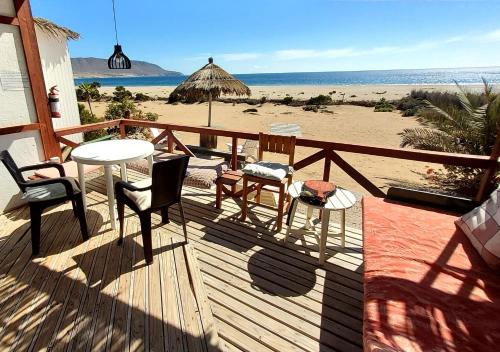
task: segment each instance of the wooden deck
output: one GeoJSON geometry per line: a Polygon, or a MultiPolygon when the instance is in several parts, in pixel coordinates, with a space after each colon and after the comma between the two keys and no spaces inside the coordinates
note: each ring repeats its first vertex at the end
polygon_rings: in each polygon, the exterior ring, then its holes
{"type": "MultiPolygon", "coordinates": [[[[348,229],[346,249],[339,247],[340,240],[332,236],[328,240],[327,262],[322,268],[318,267],[317,239],[313,234],[294,231],[287,247],[281,241],[285,234],[269,231],[275,217],[275,211],[260,206],[252,208],[247,223],[238,222],[239,206],[233,199],[225,199],[220,212],[214,208],[215,192],[189,188],[184,189],[184,206],[188,223],[189,243],[201,272],[200,283],[194,278],[194,285],[206,291],[209,302],[198,302],[190,287],[189,254],[182,245],[183,238],[177,208],[171,210],[171,223],[159,226],[159,216],[153,216],[153,239],[154,263],[149,267],[144,265],[139,222],[131,213],[127,213],[125,241],[121,247],[116,244],[118,234],[110,229],[103,177],[96,177],[88,183],[88,224],[92,238],[82,244],[78,224],[68,204],[55,208],[43,216],[41,254],[36,258],[31,258],[28,208],[22,208],[0,216],[0,349],[16,351],[27,350],[58,350],[71,351],[110,350],[115,351],[130,350],[207,351],[214,342],[213,327],[218,331],[220,349],[231,351],[362,351],[362,237],[359,230],[348,229]],[[210,326],[206,306],[213,312],[215,326],[210,326]]],[[[129,178],[133,180],[143,176],[130,171],[129,178]]],[[[297,229],[304,217],[297,216],[297,229]]],[[[339,228],[332,223],[332,232],[339,228]]]]}

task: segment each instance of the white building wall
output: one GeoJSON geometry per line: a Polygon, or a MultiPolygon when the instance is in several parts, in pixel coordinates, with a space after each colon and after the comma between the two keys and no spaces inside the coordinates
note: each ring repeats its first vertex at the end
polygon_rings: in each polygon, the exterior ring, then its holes
{"type": "MultiPolygon", "coordinates": [[[[62,118],[58,118],[52,119],[53,123],[55,129],[70,126],[80,125],[80,122],[72,70],[71,62],[68,50],[66,37],[61,35],[55,38],[53,34],[49,34],[35,25],[36,32],[42,64],[47,92],[51,86],[57,85],[59,90],[59,98],[62,118]]],[[[76,134],[67,138],[79,143],[83,141],[81,134],[76,134]]]]}
{"type": "MultiPolygon", "coordinates": [[[[0,127],[5,127],[22,124],[28,124],[37,121],[31,90],[28,77],[22,44],[18,27],[0,24],[0,127]]],[[[60,127],[80,124],[71,66],[65,37],[59,40],[37,30],[37,37],[39,45],[44,75],[47,87],[57,84],[59,86],[63,117],[59,121],[53,120],[55,126],[60,127]]],[[[40,136],[38,130],[0,136],[0,150],[8,150],[19,166],[34,164],[43,160],[43,150],[40,136]]],[[[4,166],[0,162],[0,212],[16,207],[23,204],[18,187],[4,166]]],[[[0,15],[14,16],[12,0],[0,0],[0,15]]],[[[81,136],[75,136],[74,141],[81,141],[81,136]]]]}

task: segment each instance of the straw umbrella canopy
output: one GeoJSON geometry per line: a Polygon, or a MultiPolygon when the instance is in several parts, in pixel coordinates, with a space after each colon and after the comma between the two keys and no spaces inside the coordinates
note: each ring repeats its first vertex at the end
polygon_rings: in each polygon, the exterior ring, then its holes
{"type": "Polygon", "coordinates": [[[210,57],[207,64],[190,76],[175,89],[172,93],[174,95],[178,95],[192,99],[199,99],[208,95],[209,104],[208,121],[208,127],[211,127],[211,107],[212,99],[215,99],[219,97],[223,94],[229,94],[239,96],[245,95],[250,96],[251,92],[247,86],[235,78],[213,62],[213,58],[210,57]]]}

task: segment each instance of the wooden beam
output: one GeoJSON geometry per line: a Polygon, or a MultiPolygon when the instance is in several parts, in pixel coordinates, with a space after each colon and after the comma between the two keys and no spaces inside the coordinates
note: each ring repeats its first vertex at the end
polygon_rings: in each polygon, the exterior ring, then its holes
{"type": "MultiPolygon", "coordinates": [[[[156,137],[152,140],[152,143],[156,145],[157,144],[166,137],[168,136],[170,130],[166,129],[163,131],[156,137]]],[[[125,125],[121,125],[119,126],[123,126],[125,125]]]]}
{"type": "MultiPolygon", "coordinates": [[[[296,146],[331,150],[392,158],[458,166],[465,166],[486,169],[490,166],[489,156],[458,154],[420,150],[415,150],[399,148],[388,148],[363,145],[331,142],[313,139],[296,138],[296,146]]],[[[123,120],[124,124],[133,126],[150,127],[154,127],[164,129],[169,128],[173,131],[180,131],[194,133],[202,133],[228,137],[236,137],[242,139],[258,140],[258,134],[241,131],[219,129],[213,128],[178,125],[146,121],[128,120],[123,120]]]]}
{"type": "Polygon", "coordinates": [[[19,21],[18,21],[17,17],[4,16],[0,15],[0,24],[12,25],[19,26],[19,21]]]}
{"type": "Polygon", "coordinates": [[[231,154],[231,167],[233,171],[236,171],[238,166],[237,161],[238,155],[237,155],[238,139],[237,137],[233,137],[232,139],[231,154]]]}
{"type": "Polygon", "coordinates": [[[299,170],[316,162],[324,158],[325,158],[325,150],[320,150],[314,154],[305,158],[306,159],[301,160],[293,165],[293,167],[295,171],[299,170]]]}
{"type": "Polygon", "coordinates": [[[72,148],[75,148],[79,146],[79,144],[72,141],[63,137],[58,137],[58,141],[72,148]]]}
{"type": "Polygon", "coordinates": [[[385,198],[385,193],[380,190],[380,189],[364,176],[339,156],[336,152],[332,151],[327,151],[326,157],[330,159],[351,177],[359,184],[368,191],[374,196],[378,197],[385,198]]]}
{"type": "Polygon", "coordinates": [[[477,194],[475,198],[476,201],[481,202],[485,197],[488,186],[491,182],[495,176],[498,165],[498,159],[500,156],[500,130],[498,130],[496,140],[491,154],[489,158],[490,164],[488,168],[485,172],[481,180],[479,189],[477,194]]]}
{"type": "Polygon", "coordinates": [[[40,130],[40,128],[41,128],[39,123],[32,123],[30,124],[18,125],[5,127],[1,127],[0,130],[0,135],[5,135],[23,132],[36,130],[40,130]]]}
{"type": "Polygon", "coordinates": [[[87,132],[96,130],[104,128],[115,127],[120,126],[120,120],[112,120],[108,121],[90,124],[68,127],[55,130],[55,135],[58,137],[66,135],[69,135],[82,132],[87,132]]]}
{"type": "Polygon", "coordinates": [[[323,181],[329,181],[330,177],[331,163],[331,159],[328,157],[326,157],[324,161],[323,179],[323,181]]]}
{"type": "Polygon", "coordinates": [[[125,127],[124,125],[120,123],[119,125],[120,137],[121,139],[125,139],[126,137],[126,132],[125,127]]]}
{"type": "Polygon", "coordinates": [[[37,40],[30,5],[28,0],[13,0],[17,15],[25,58],[27,70],[29,78],[34,102],[35,110],[40,127],[40,133],[46,159],[55,156],[61,157],[61,151],[58,143],[54,135],[54,130],[49,109],[49,105],[41,63],[37,40]]]}
{"type": "Polygon", "coordinates": [[[186,154],[191,156],[192,157],[197,157],[191,151],[191,150],[184,145],[173,133],[172,131],[168,130],[168,138],[173,140],[178,147],[186,154]]]}

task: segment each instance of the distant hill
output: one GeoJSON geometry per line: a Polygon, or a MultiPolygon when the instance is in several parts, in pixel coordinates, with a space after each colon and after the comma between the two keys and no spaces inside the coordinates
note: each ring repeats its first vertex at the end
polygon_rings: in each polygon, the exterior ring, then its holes
{"type": "Polygon", "coordinates": [[[132,60],[132,67],[128,70],[112,70],[107,68],[107,59],[93,58],[71,58],[73,73],[75,78],[98,77],[134,76],[178,76],[183,75],[179,72],[166,70],[159,66],[158,65],[142,61],[136,61],[132,60]]]}

